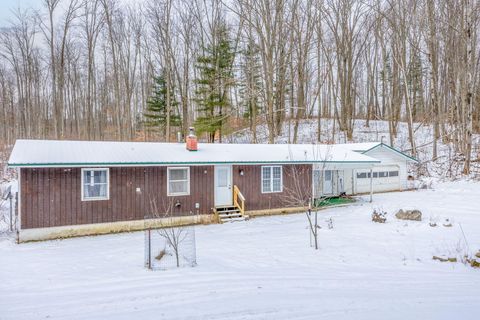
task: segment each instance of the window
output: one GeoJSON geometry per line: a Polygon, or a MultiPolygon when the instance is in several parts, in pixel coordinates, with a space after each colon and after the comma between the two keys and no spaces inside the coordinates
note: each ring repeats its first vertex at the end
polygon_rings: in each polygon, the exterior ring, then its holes
{"type": "Polygon", "coordinates": [[[262,193],[282,192],[283,187],[282,178],[282,166],[262,166],[262,193]]]}
{"type": "Polygon", "coordinates": [[[379,177],[382,178],[388,177],[388,172],[379,172],[379,177]]]}
{"type": "Polygon", "coordinates": [[[82,174],[81,179],[82,187],[81,192],[83,201],[98,200],[109,200],[109,169],[88,169],[84,168],[86,169],[82,169],[82,174]]]}
{"type": "Polygon", "coordinates": [[[379,174],[378,172],[373,172],[373,178],[377,178],[379,174]]]}
{"type": "Polygon", "coordinates": [[[398,171],[389,171],[389,177],[396,177],[400,174],[399,173],[398,171]]]}
{"type": "Polygon", "coordinates": [[[361,172],[363,173],[357,173],[357,178],[360,179],[367,178],[367,173],[365,172],[361,172]]]}
{"type": "Polygon", "coordinates": [[[190,184],[189,182],[190,178],[189,167],[169,167],[168,169],[167,195],[169,196],[190,195],[190,184]]]}
{"type": "Polygon", "coordinates": [[[330,170],[325,170],[324,173],[324,180],[327,181],[331,181],[332,179],[332,171],[330,170]]]}

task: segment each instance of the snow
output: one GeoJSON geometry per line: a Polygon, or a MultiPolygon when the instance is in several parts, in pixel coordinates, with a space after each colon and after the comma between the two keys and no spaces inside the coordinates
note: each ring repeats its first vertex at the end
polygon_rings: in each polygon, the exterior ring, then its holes
{"type": "MultiPolygon", "coordinates": [[[[449,180],[456,179],[462,176],[464,156],[456,149],[454,143],[443,143],[441,139],[437,142],[437,158],[433,160],[433,126],[425,123],[414,123],[413,128],[417,153],[416,158],[422,163],[413,175],[431,176],[449,180]]],[[[390,146],[389,122],[384,120],[371,121],[367,127],[365,120],[359,119],[355,120],[353,138],[352,142],[347,140],[344,132],[339,131],[338,124],[332,119],[321,119],[321,142],[338,144],[345,143],[368,143],[374,141],[382,141],[390,146]]],[[[314,143],[317,139],[318,124],[316,119],[300,121],[297,143],[314,143]]],[[[408,126],[406,122],[399,122],[397,136],[392,139],[394,148],[411,156],[411,146],[408,135],[408,126]]],[[[283,126],[281,135],[275,138],[275,143],[287,143],[293,141],[293,121],[289,124],[287,120],[283,126]]],[[[247,128],[229,136],[228,141],[234,143],[246,143],[252,141],[252,132],[247,128]]],[[[266,125],[257,125],[257,142],[262,143],[268,142],[268,130],[266,125]]],[[[473,142],[472,159],[480,158],[480,134],[473,134],[473,142]]],[[[471,162],[471,178],[480,179],[480,162],[471,162]]]]}
{"type": "Polygon", "coordinates": [[[466,181],[437,184],[436,189],[375,195],[373,204],[362,200],[351,206],[327,209],[319,212],[322,228],[319,233],[320,251],[310,248],[306,217],[302,214],[257,218],[244,222],[196,227],[197,253],[198,266],[164,271],[149,271],[144,268],[144,234],[139,232],[15,245],[11,240],[0,240],[0,319],[293,319],[455,319],[470,318],[477,313],[480,302],[480,271],[460,263],[444,263],[431,260],[433,255],[453,255],[472,254],[480,250],[480,214],[478,207],[480,184],[466,181]],[[423,212],[424,221],[419,222],[395,220],[394,213],[399,208],[417,208],[423,212]],[[381,208],[388,212],[386,225],[369,221],[373,208],[381,208]],[[325,219],[333,217],[334,229],[328,230],[325,219]],[[447,218],[454,222],[452,228],[443,227],[442,222],[447,218]],[[430,217],[440,225],[434,228],[429,226],[430,217]],[[465,242],[460,225],[463,229],[469,246],[465,242]]]}
{"type": "Polygon", "coordinates": [[[381,144],[380,142],[365,142],[361,143],[351,143],[341,144],[341,146],[343,146],[353,151],[362,152],[369,150],[381,144]]]}
{"type": "Polygon", "coordinates": [[[380,162],[372,158],[352,151],[344,146],[326,145],[302,144],[293,145],[289,144],[217,144],[199,143],[198,152],[187,151],[184,143],[121,142],[48,140],[17,140],[8,162],[9,166],[65,166],[126,165],[182,164],[223,163],[281,163],[304,162],[342,162],[371,163],[380,162]]]}

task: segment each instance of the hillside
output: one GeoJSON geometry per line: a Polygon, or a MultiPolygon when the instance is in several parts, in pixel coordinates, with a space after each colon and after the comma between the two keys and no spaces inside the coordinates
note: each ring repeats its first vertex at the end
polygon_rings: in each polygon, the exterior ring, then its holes
{"type": "MultiPolygon", "coordinates": [[[[434,177],[446,179],[457,179],[462,176],[463,162],[464,157],[455,150],[453,143],[444,143],[440,140],[437,145],[438,155],[436,159],[432,159],[433,139],[433,126],[419,123],[415,123],[414,132],[417,157],[420,161],[420,165],[410,168],[415,175],[423,177],[434,177]]],[[[387,121],[370,121],[368,128],[364,120],[355,120],[353,140],[347,141],[344,133],[340,131],[332,119],[321,119],[321,143],[330,143],[367,142],[381,141],[390,145],[390,137],[387,121]]],[[[316,143],[317,139],[318,123],[316,119],[302,121],[299,126],[297,143],[316,143]]],[[[408,138],[407,124],[399,121],[398,128],[398,135],[393,140],[394,147],[408,154],[412,154],[411,145],[408,138]]],[[[472,155],[472,173],[469,178],[480,179],[480,135],[474,135],[472,155]]],[[[250,129],[244,129],[227,137],[227,141],[233,143],[252,143],[252,134],[250,129]]],[[[275,143],[290,143],[293,139],[293,125],[286,122],[283,126],[281,135],[276,138],[275,143]]],[[[268,142],[268,134],[266,125],[258,125],[257,130],[257,143],[264,143],[268,142]]]]}

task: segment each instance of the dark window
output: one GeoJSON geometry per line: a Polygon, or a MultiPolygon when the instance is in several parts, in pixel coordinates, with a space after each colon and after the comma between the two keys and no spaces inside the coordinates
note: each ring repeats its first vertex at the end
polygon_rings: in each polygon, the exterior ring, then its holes
{"type": "Polygon", "coordinates": [[[395,177],[399,176],[399,171],[389,171],[389,176],[391,177],[395,177]]]}
{"type": "Polygon", "coordinates": [[[357,173],[357,177],[358,179],[362,179],[367,177],[367,173],[363,172],[364,173],[357,173]]]}
{"type": "Polygon", "coordinates": [[[388,172],[379,172],[379,177],[381,178],[388,177],[388,172]]]}

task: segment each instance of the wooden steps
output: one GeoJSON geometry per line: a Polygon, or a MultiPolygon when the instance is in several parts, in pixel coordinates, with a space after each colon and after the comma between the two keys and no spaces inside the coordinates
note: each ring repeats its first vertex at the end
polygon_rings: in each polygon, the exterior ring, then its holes
{"type": "Polygon", "coordinates": [[[223,206],[219,207],[216,207],[215,210],[221,224],[222,223],[240,221],[244,221],[248,219],[248,216],[241,213],[240,209],[234,206],[223,206]]]}

